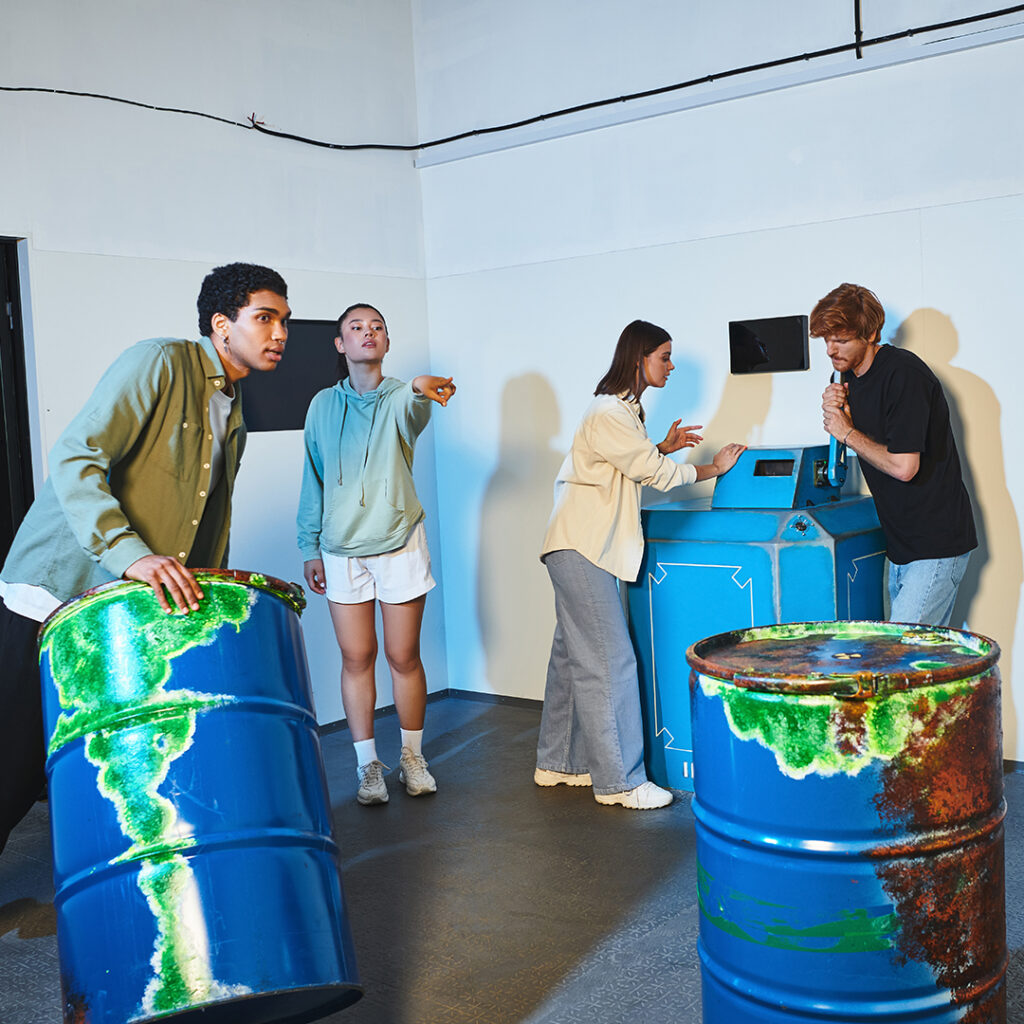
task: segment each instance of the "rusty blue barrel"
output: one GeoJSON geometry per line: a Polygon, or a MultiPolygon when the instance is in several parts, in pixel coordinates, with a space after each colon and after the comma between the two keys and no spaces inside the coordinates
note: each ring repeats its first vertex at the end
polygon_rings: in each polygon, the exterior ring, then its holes
{"type": "Polygon", "coordinates": [[[718,634],[689,647],[694,738],[696,838],[704,1024],[866,1024],[1006,1024],[1006,949],[1000,687],[997,644],[982,636],[948,628],[858,621],[776,625],[718,634]]]}
{"type": "Polygon", "coordinates": [[[58,608],[41,627],[40,640],[59,948],[66,1024],[119,1024],[154,1021],[253,1024],[311,1021],[353,1002],[361,995],[346,910],[299,617],[304,601],[301,588],[255,573],[200,570],[195,573],[206,595],[197,612],[167,615],[145,583],[117,582],[96,589],[58,608]]]}

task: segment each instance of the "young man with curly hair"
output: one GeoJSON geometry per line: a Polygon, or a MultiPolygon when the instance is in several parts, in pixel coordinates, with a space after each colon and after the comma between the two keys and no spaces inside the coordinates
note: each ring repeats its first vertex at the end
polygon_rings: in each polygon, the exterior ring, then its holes
{"type": "Polygon", "coordinates": [[[238,383],[251,372],[275,370],[285,350],[289,312],[286,283],[274,270],[252,264],[234,263],[214,269],[203,281],[198,300],[200,340],[153,339],[131,346],[109,367],[83,408],[58,439],[49,458],[49,476],[20,527],[0,573],[0,708],[0,847],[43,789],[44,750],[36,635],[41,621],[62,603],[91,588],[122,577],[150,584],[164,612],[196,610],[203,594],[189,567],[223,567],[227,561],[231,495],[245,440],[238,383]]]}
{"type": "Polygon", "coordinates": [[[922,360],[909,351],[879,342],[885,314],[875,293],[859,285],[843,283],[821,299],[810,314],[810,334],[825,340],[827,354],[842,383],[831,383],[821,397],[825,430],[857,453],[887,541],[888,587],[891,602],[890,621],[947,625],[970,554],[977,544],[973,515],[950,422],[949,408],[939,380],[922,360]]]}

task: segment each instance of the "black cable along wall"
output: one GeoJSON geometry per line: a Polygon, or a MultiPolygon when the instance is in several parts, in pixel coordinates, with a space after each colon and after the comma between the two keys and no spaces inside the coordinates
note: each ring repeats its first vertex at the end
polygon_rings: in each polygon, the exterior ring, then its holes
{"type": "Polygon", "coordinates": [[[969,16],[921,26],[867,39],[863,38],[860,0],[854,0],[854,42],[735,68],[656,88],[589,102],[555,110],[500,125],[467,131],[415,144],[369,143],[333,143],[270,129],[252,113],[246,121],[238,121],[199,111],[156,105],[124,98],[88,92],[40,87],[0,85],[0,92],[39,92],[97,99],[159,111],[200,117],[278,138],[318,147],[342,151],[375,150],[415,152],[470,138],[491,135],[586,111],[666,94],[747,74],[791,65],[852,51],[861,60],[864,48],[888,43],[926,33],[975,24],[1024,11],[1024,3],[969,16]]]}

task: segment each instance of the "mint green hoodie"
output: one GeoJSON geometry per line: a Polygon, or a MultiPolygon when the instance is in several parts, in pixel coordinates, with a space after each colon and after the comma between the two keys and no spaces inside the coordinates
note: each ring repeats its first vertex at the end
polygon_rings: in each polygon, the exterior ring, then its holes
{"type": "Polygon", "coordinates": [[[315,395],[308,409],[305,425],[305,462],[297,517],[298,545],[304,561],[319,558],[322,552],[351,557],[375,555],[400,548],[424,514],[416,494],[412,474],[415,441],[429,422],[432,400],[414,393],[411,384],[386,376],[377,388],[360,395],[347,379],[315,395]]]}

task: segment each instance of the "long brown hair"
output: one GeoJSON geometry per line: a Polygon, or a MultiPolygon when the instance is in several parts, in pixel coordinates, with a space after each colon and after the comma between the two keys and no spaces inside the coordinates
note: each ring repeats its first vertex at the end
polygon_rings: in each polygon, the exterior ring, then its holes
{"type": "Polygon", "coordinates": [[[636,398],[640,361],[670,340],[671,336],[662,328],[644,320],[634,320],[625,327],[619,337],[610,367],[595,389],[594,395],[610,394],[617,395],[624,393],[636,398]]]}

